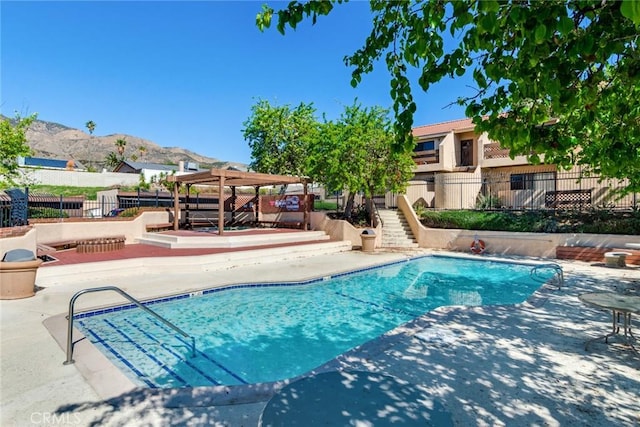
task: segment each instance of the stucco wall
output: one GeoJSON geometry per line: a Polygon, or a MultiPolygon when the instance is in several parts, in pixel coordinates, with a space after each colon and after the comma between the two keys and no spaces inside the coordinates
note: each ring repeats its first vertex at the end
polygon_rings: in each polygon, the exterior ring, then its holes
{"type": "Polygon", "coordinates": [[[117,185],[132,186],[139,184],[139,174],[104,172],[87,172],[46,169],[20,168],[20,171],[27,181],[36,184],[42,184],[62,186],[85,187],[108,187],[117,185]]]}
{"type": "Polygon", "coordinates": [[[135,239],[141,237],[146,231],[146,224],[153,224],[170,222],[170,213],[167,211],[153,211],[151,212],[143,212],[134,218],[123,218],[103,219],[96,221],[77,221],[42,223],[36,223],[32,224],[37,233],[36,236],[37,243],[50,243],[70,240],[121,235],[125,235],[127,244],[135,243],[135,239]]]}
{"type": "Polygon", "coordinates": [[[481,176],[480,169],[476,168],[475,172],[463,172],[435,174],[435,207],[443,209],[471,209],[475,207],[477,198],[481,188],[481,176]]]}
{"type": "MultiPolygon", "coordinates": [[[[317,230],[323,230],[329,235],[332,240],[350,241],[353,246],[361,246],[362,242],[361,235],[364,230],[373,228],[369,227],[365,228],[356,228],[348,222],[343,220],[334,220],[327,217],[324,213],[318,212],[313,212],[311,218],[312,229],[317,230]]],[[[382,230],[379,225],[377,228],[373,229],[376,235],[375,246],[377,248],[381,246],[382,238],[382,230]]]]}
{"type": "Polygon", "coordinates": [[[37,231],[33,228],[24,234],[19,236],[14,237],[10,237],[0,238],[0,258],[1,260],[5,253],[11,250],[16,249],[24,249],[31,250],[35,255],[37,252],[37,240],[36,242],[37,231]]]}

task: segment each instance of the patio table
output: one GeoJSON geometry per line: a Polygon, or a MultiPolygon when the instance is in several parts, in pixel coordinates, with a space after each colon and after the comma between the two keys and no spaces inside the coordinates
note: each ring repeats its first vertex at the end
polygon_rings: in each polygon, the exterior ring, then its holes
{"type": "Polygon", "coordinates": [[[612,312],[612,331],[605,335],[589,340],[585,344],[585,351],[591,342],[604,338],[606,343],[608,343],[608,338],[620,333],[620,317],[623,318],[622,324],[625,342],[629,345],[634,352],[638,355],[638,352],[633,345],[632,340],[636,340],[631,331],[631,313],[640,313],[640,296],[632,295],[627,295],[611,292],[593,292],[579,295],[579,300],[586,304],[596,307],[611,310],[612,312]]]}

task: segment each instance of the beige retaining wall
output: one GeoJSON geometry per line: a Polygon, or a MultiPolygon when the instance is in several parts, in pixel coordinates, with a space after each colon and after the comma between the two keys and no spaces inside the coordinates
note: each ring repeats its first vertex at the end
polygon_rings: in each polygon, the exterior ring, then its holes
{"type": "Polygon", "coordinates": [[[485,253],[505,255],[513,255],[555,258],[557,246],[582,246],[606,248],[624,248],[626,243],[640,242],[640,236],[624,235],[591,234],[571,233],[528,233],[493,231],[484,231],[449,229],[439,229],[427,228],[420,223],[408,200],[405,196],[398,196],[398,208],[403,212],[420,247],[424,248],[445,249],[455,251],[469,252],[471,244],[477,238],[484,241],[486,246],[485,253]]]}
{"type": "Polygon", "coordinates": [[[146,232],[146,224],[166,223],[170,221],[170,213],[167,211],[151,211],[149,212],[143,212],[134,218],[124,218],[102,219],[95,221],[72,221],[45,223],[34,223],[33,226],[37,232],[37,242],[44,244],[55,242],[99,237],[116,236],[122,235],[126,237],[126,244],[133,243],[146,232]]]}
{"type": "Polygon", "coordinates": [[[118,236],[125,236],[127,244],[133,243],[146,232],[146,225],[170,222],[170,213],[166,211],[149,211],[140,213],[136,218],[113,218],[97,220],[82,220],[78,221],[70,220],[50,222],[37,222],[30,225],[31,229],[21,236],[0,238],[0,258],[9,250],[21,248],[30,250],[37,254],[37,245],[65,241],[99,237],[118,236]]]}
{"type": "Polygon", "coordinates": [[[0,258],[1,260],[5,253],[11,250],[16,249],[25,249],[30,250],[36,255],[37,241],[37,231],[32,227],[24,233],[17,235],[0,238],[0,258]]]}
{"type": "Polygon", "coordinates": [[[44,184],[61,186],[84,187],[101,187],[105,188],[116,185],[127,186],[134,186],[139,184],[140,174],[109,172],[94,172],[45,169],[39,168],[21,167],[19,170],[24,179],[35,184],[44,184]]]}
{"type": "MultiPolygon", "coordinates": [[[[332,240],[350,241],[353,246],[361,246],[362,243],[361,234],[365,229],[371,229],[370,227],[366,228],[356,228],[348,222],[343,220],[335,220],[328,218],[324,212],[312,212],[310,220],[312,230],[323,230],[329,235],[332,240]]],[[[382,230],[379,225],[377,228],[373,229],[376,234],[375,247],[380,247],[382,240],[382,230]]]]}

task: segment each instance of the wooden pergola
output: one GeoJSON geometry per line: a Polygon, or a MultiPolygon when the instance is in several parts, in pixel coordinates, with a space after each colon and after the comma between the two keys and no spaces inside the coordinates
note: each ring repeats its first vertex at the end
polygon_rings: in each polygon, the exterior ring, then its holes
{"type": "MultiPolygon", "coordinates": [[[[247,172],[225,169],[212,169],[208,171],[169,176],[167,180],[174,183],[173,188],[174,210],[173,227],[175,231],[179,229],[180,204],[179,199],[179,188],[183,183],[187,188],[187,198],[189,197],[190,187],[193,185],[204,185],[217,186],[219,194],[218,211],[218,234],[222,236],[224,229],[225,212],[224,197],[224,187],[231,187],[232,191],[232,197],[234,197],[236,187],[243,186],[250,186],[255,188],[256,196],[259,196],[259,189],[263,186],[294,184],[303,184],[304,199],[307,200],[307,189],[308,179],[303,177],[247,172]]],[[[308,229],[309,217],[309,206],[305,202],[303,223],[305,230],[308,229]]],[[[257,216],[259,211],[259,205],[256,214],[257,216]]]]}

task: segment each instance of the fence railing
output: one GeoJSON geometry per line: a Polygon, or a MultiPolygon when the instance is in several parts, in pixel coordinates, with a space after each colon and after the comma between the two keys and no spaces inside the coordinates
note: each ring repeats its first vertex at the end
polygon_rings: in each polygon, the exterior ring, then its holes
{"type": "MultiPolygon", "coordinates": [[[[605,180],[591,176],[582,176],[578,173],[560,172],[513,173],[485,174],[480,177],[475,175],[449,174],[436,175],[432,180],[418,182],[412,181],[405,192],[411,204],[419,202],[426,207],[440,209],[529,210],[573,210],[582,211],[594,209],[611,209],[615,210],[640,209],[640,193],[624,193],[626,181],[605,180]]],[[[397,207],[396,194],[387,194],[386,205],[390,207],[397,207]]]]}
{"type": "MultiPolygon", "coordinates": [[[[119,216],[129,216],[128,210],[147,207],[174,209],[173,193],[165,192],[137,192],[120,193],[112,196],[99,195],[96,200],[88,200],[83,196],[60,196],[32,193],[27,189],[19,190],[0,191],[0,227],[9,227],[27,224],[29,219],[40,218],[107,218],[119,216]],[[16,200],[9,195],[13,191],[24,195],[24,213],[20,215],[20,221],[15,220],[16,200]]],[[[220,197],[216,194],[196,194],[190,194],[188,198],[184,194],[180,195],[179,206],[181,210],[188,210],[193,213],[200,212],[204,214],[219,210],[220,197]]],[[[238,194],[234,197],[230,194],[224,193],[224,210],[232,214],[253,212],[257,204],[256,195],[238,194]]],[[[268,207],[262,200],[259,205],[261,212],[268,207]]],[[[132,216],[138,212],[131,212],[132,216]]]]}
{"type": "MultiPolygon", "coordinates": [[[[16,220],[16,199],[10,195],[10,191],[0,192],[0,227],[8,227],[26,224],[29,219],[38,218],[103,218],[121,216],[127,209],[145,207],[173,207],[173,200],[165,194],[149,192],[143,192],[113,196],[101,196],[96,200],[88,200],[83,196],[61,196],[33,193],[25,189],[17,192],[23,194],[26,199],[26,207],[25,212],[19,215],[20,220],[16,220]]],[[[195,201],[197,206],[198,201],[196,197],[195,201]]],[[[217,209],[217,197],[215,201],[217,209]]]]}

